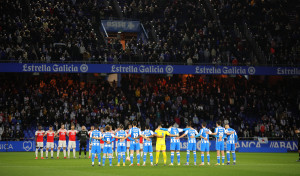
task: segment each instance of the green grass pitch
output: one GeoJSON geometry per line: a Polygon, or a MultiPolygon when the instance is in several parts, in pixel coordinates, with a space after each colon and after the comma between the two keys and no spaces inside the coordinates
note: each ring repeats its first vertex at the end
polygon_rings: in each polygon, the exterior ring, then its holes
{"type": "MultiPolygon", "coordinates": [[[[231,176],[240,175],[245,176],[272,175],[279,175],[283,176],[290,175],[300,175],[300,162],[296,162],[298,155],[297,153],[237,153],[237,165],[213,166],[216,162],[216,152],[211,152],[211,165],[199,166],[193,166],[193,155],[190,159],[190,166],[186,166],[182,165],[186,162],[186,152],[181,152],[181,166],[177,166],[177,162],[176,155],[174,161],[175,166],[163,166],[162,153],[160,156],[159,166],[155,166],[151,167],[149,161],[149,155],[147,159],[147,167],[139,166],[128,167],[129,163],[127,160],[125,167],[121,166],[119,167],[115,166],[117,163],[117,158],[113,159],[113,166],[109,168],[108,159],[106,161],[106,166],[102,167],[96,165],[92,168],[90,159],[60,159],[36,160],[33,152],[10,152],[6,153],[0,153],[0,176],[46,176],[50,175],[57,176],[108,176],[120,175],[137,176],[181,175],[182,176],[203,175],[207,176],[212,175],[218,175],[222,176],[227,175],[231,176]]],[[[200,152],[197,152],[197,164],[200,164],[200,152]]],[[[170,164],[170,153],[168,152],[167,164],[170,164]]],[[[60,156],[62,157],[63,153],[61,151],[60,156]]],[[[96,158],[95,163],[99,162],[96,158]]],[[[53,155],[56,156],[56,151],[53,155]]],[[[136,159],[133,160],[136,164],[136,159]]],[[[155,159],[155,152],[154,154],[154,161],[155,159]]]]}

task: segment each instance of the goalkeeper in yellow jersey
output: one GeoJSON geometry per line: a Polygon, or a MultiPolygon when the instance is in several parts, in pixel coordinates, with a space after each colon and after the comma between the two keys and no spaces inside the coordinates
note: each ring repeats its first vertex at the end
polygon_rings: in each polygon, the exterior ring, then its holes
{"type": "Polygon", "coordinates": [[[159,155],[161,150],[163,154],[164,164],[165,166],[166,164],[167,157],[166,154],[166,146],[165,139],[166,135],[170,136],[171,137],[175,137],[179,135],[173,135],[171,134],[167,131],[160,130],[161,127],[162,129],[162,127],[160,124],[157,129],[155,131],[156,135],[157,133],[156,149],[156,162],[155,166],[157,166],[159,159],[159,155]]]}

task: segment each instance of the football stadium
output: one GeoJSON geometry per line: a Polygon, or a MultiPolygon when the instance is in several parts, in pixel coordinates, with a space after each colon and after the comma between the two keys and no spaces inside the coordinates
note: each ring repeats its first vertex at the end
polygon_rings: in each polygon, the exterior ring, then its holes
{"type": "Polygon", "coordinates": [[[299,175],[300,169],[300,1],[296,0],[12,0],[0,0],[0,176],[48,176],[57,174],[66,176],[119,175],[139,176],[154,175],[264,175],[299,175]]]}

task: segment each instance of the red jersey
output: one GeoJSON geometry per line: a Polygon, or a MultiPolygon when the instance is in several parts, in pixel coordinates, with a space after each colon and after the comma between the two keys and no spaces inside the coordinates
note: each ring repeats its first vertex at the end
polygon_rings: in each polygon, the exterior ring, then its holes
{"type": "MultiPolygon", "coordinates": [[[[129,131],[130,130],[126,130],[127,136],[129,131]]],[[[130,141],[130,139],[128,138],[125,140],[130,141]]],[[[132,135],[128,136],[131,137],[131,136],[132,135]]]]}
{"type": "Polygon", "coordinates": [[[59,136],[59,140],[62,141],[66,141],[66,138],[67,130],[63,129],[64,130],[60,129],[58,130],[59,136]]]}
{"type": "Polygon", "coordinates": [[[43,142],[43,137],[45,132],[43,130],[39,130],[35,132],[36,140],[36,142],[43,142]]]}
{"type": "Polygon", "coordinates": [[[47,136],[47,142],[54,142],[54,138],[55,132],[53,131],[48,131],[46,132],[47,136]]]}
{"type": "Polygon", "coordinates": [[[69,141],[76,141],[76,137],[77,131],[75,130],[70,130],[68,131],[69,137],[69,141]]]}
{"type": "Polygon", "coordinates": [[[104,142],[101,138],[100,140],[100,144],[104,144],[104,142]]]}
{"type": "Polygon", "coordinates": [[[92,131],[91,129],[88,133],[89,137],[91,137],[92,131]]]}
{"type": "Polygon", "coordinates": [[[139,139],[139,143],[143,144],[143,137],[140,137],[139,139]]]}

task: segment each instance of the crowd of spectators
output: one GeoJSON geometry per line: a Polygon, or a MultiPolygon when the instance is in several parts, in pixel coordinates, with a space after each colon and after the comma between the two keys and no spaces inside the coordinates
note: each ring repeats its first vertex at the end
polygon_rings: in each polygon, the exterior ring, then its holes
{"type": "Polygon", "coordinates": [[[126,18],[140,19],[147,27],[150,21],[157,36],[157,42],[149,41],[145,44],[129,43],[129,48],[131,49],[137,46],[138,61],[151,62],[176,62],[189,64],[198,63],[208,63],[219,64],[223,63],[238,64],[247,64],[254,63],[247,48],[241,47],[242,43],[234,39],[230,33],[221,31],[219,27],[214,21],[203,2],[198,0],[186,1],[180,0],[174,1],[170,0],[164,1],[152,1],[146,0],[142,1],[138,0],[125,1],[119,0],[122,11],[126,18]]]}
{"type": "Polygon", "coordinates": [[[142,128],[147,124],[153,129],[162,122],[165,127],[173,125],[184,128],[189,121],[193,121],[193,125],[198,131],[202,121],[206,121],[209,128],[214,129],[216,120],[220,120],[225,124],[229,122],[230,126],[238,132],[239,137],[251,138],[257,136],[277,137],[283,139],[288,139],[294,136],[294,125],[300,124],[300,89],[297,80],[290,78],[275,79],[271,77],[261,80],[254,78],[247,81],[244,77],[226,78],[219,76],[195,76],[183,78],[177,75],[169,78],[158,76],[149,76],[148,81],[135,75],[123,75],[119,87],[116,82],[109,83],[101,77],[94,83],[87,82],[81,75],[75,74],[58,75],[46,74],[39,76],[13,76],[1,80],[0,95],[0,132],[2,139],[23,139],[22,135],[30,129],[36,130],[38,125],[46,126],[53,125],[56,131],[63,122],[68,130],[73,122],[79,131],[81,125],[85,125],[89,128],[92,124],[99,124],[103,126],[110,124],[115,128],[121,123],[126,126],[135,119],[142,128]]]}
{"type": "Polygon", "coordinates": [[[300,63],[300,32],[299,9],[299,1],[296,0],[286,1],[250,0],[221,0],[217,1],[210,1],[219,14],[220,19],[223,24],[227,26],[233,26],[234,22],[242,29],[244,29],[244,24],[246,23],[255,40],[262,49],[266,58],[265,63],[272,64],[285,64],[296,65],[300,63]]]}
{"type": "Polygon", "coordinates": [[[247,23],[265,54],[268,63],[279,64],[298,64],[300,51],[299,44],[299,21],[297,13],[293,23],[290,23],[288,12],[292,7],[286,6],[287,2],[279,3],[257,0],[231,0],[209,1],[218,12],[222,28],[215,21],[206,2],[198,0],[185,1],[181,0],[167,0],[163,1],[153,0],[118,0],[120,8],[124,18],[140,20],[151,37],[145,41],[134,38],[127,40],[124,49],[120,43],[119,39],[105,41],[99,29],[101,19],[115,19],[119,17],[113,1],[89,0],[62,0],[16,1],[12,2],[5,0],[0,2],[2,14],[0,18],[0,60],[24,61],[29,60],[46,62],[55,61],[85,61],[108,62],[146,62],[159,63],[168,62],[190,64],[200,63],[227,64],[241,64],[246,65],[259,63],[253,52],[253,49],[245,38],[236,34],[232,26],[235,22],[240,26],[247,23]]]}
{"type": "Polygon", "coordinates": [[[0,60],[9,60],[22,62],[27,60],[47,62],[54,61],[64,61],[89,60],[99,53],[104,44],[101,40],[101,35],[97,34],[93,26],[98,18],[109,18],[114,14],[111,6],[106,7],[101,1],[95,0],[83,1],[85,0],[51,0],[29,1],[13,1],[5,0],[0,2],[0,8],[1,12],[0,21],[0,60]]]}

